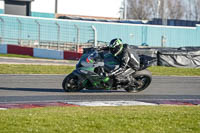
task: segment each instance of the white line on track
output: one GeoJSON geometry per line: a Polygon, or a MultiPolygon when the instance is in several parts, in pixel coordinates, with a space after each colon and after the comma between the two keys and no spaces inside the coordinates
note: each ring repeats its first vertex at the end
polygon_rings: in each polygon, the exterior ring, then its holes
{"type": "Polygon", "coordinates": [[[0,108],[0,110],[7,110],[7,108],[0,108]]]}
{"type": "Polygon", "coordinates": [[[66,102],[69,104],[84,106],[134,106],[138,105],[136,106],[141,105],[156,105],[158,104],[150,103],[135,101],[89,101],[87,102],[66,102]]]}

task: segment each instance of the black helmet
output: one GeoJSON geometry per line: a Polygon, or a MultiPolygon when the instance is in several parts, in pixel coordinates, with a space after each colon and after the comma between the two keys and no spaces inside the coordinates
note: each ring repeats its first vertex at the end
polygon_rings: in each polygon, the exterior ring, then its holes
{"type": "Polygon", "coordinates": [[[121,52],[123,48],[123,44],[121,39],[119,38],[115,38],[117,39],[113,39],[111,40],[109,45],[110,51],[114,56],[116,56],[121,52]]]}

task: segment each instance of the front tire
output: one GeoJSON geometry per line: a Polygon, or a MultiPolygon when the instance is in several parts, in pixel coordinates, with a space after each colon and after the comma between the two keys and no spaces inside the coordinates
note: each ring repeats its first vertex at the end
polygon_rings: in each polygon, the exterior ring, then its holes
{"type": "Polygon", "coordinates": [[[150,84],[152,80],[152,76],[151,72],[146,69],[145,69],[141,71],[138,71],[131,76],[135,79],[135,83],[134,86],[131,85],[124,89],[128,92],[131,92],[136,93],[142,91],[147,88],[150,84]]]}
{"type": "Polygon", "coordinates": [[[72,73],[67,76],[65,78],[62,83],[63,90],[66,92],[76,92],[81,90],[82,89],[78,82],[78,77],[72,73]]]}

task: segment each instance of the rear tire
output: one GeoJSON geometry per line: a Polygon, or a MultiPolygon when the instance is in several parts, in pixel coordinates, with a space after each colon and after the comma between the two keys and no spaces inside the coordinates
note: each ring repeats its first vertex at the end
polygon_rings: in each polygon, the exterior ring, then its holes
{"type": "Polygon", "coordinates": [[[78,77],[72,73],[67,76],[65,78],[62,83],[63,90],[66,92],[76,92],[81,90],[82,89],[78,82],[78,77]]]}
{"type": "Polygon", "coordinates": [[[135,82],[137,83],[133,86],[131,85],[124,89],[128,92],[131,92],[136,93],[142,91],[147,88],[150,84],[152,80],[152,76],[151,72],[146,69],[140,71],[138,71],[131,76],[136,80],[135,82]]]}

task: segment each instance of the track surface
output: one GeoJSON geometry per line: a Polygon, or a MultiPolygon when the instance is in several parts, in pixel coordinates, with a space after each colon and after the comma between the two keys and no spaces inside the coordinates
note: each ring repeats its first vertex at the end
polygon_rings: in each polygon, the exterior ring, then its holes
{"type": "Polygon", "coordinates": [[[128,93],[123,90],[113,91],[92,91],[84,90],[80,92],[74,93],[65,93],[62,89],[61,85],[63,78],[64,80],[65,75],[0,75],[0,103],[14,103],[18,102],[22,103],[33,102],[45,102],[49,101],[53,102],[62,101],[68,102],[73,101],[124,101],[143,100],[147,101],[160,100],[200,100],[200,77],[177,77],[173,76],[169,77],[163,76],[154,76],[152,83],[147,89],[142,92],[138,93],[128,93]]]}

